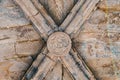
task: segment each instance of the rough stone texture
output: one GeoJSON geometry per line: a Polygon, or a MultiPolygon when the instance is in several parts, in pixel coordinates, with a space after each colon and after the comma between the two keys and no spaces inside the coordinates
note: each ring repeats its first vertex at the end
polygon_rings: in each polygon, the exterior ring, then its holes
{"type": "Polygon", "coordinates": [[[96,10],[96,12],[95,10],[90,18],[90,23],[94,24],[98,24],[106,21],[105,13],[101,10],[96,10]]]}
{"type": "Polygon", "coordinates": [[[31,42],[27,42],[17,43],[16,46],[16,54],[19,56],[28,56],[38,54],[38,52],[41,48],[41,46],[40,41],[35,41],[31,42]]]}
{"type": "Polygon", "coordinates": [[[78,0],[38,0],[43,4],[41,5],[45,5],[44,6],[47,10],[48,12],[57,24],[59,25],[63,22],[65,18],[72,8],[76,2],[78,0]]]}
{"type": "Polygon", "coordinates": [[[104,0],[100,2],[98,6],[100,9],[107,11],[120,11],[120,0],[104,0]]]}
{"type": "Polygon", "coordinates": [[[32,60],[32,58],[28,57],[27,57],[23,59],[18,58],[9,60],[8,60],[1,62],[0,63],[0,80],[21,80],[21,78],[25,72],[25,70],[29,67],[30,63],[32,60]]]}
{"type": "Polygon", "coordinates": [[[40,37],[37,33],[33,28],[29,21],[25,18],[24,14],[20,8],[13,3],[13,0],[0,0],[0,80],[21,80],[21,78],[27,69],[30,65],[33,59],[32,60],[32,56],[34,56],[39,53],[40,48],[41,50],[42,45],[42,41],[40,37]]]}
{"type": "Polygon", "coordinates": [[[15,51],[14,44],[10,43],[8,44],[0,44],[0,62],[1,62],[10,58],[14,56],[12,55],[15,55],[15,51]]]}
{"type": "Polygon", "coordinates": [[[9,43],[20,42],[24,41],[28,41],[29,39],[29,41],[36,40],[40,39],[39,35],[37,33],[32,27],[31,25],[26,25],[28,26],[15,27],[17,28],[2,29],[0,31],[0,44],[9,43]]]}
{"type": "MultiPolygon", "coordinates": [[[[120,27],[120,0],[102,0],[98,5],[98,9],[95,11],[93,13],[83,26],[81,31],[78,36],[75,40],[75,47],[76,45],[78,49],[80,53],[80,54],[86,62],[93,72],[97,78],[97,80],[119,80],[120,78],[120,27]]],[[[42,45],[42,41],[38,39],[40,39],[39,35],[33,30],[32,25],[30,25],[30,23],[25,17],[22,11],[19,7],[14,4],[12,0],[0,0],[0,80],[20,80],[20,79],[33,60],[31,56],[36,55],[39,51],[42,45]]],[[[69,80],[70,77],[69,72],[65,71],[63,75],[63,80],[69,80]]],[[[60,14],[65,18],[66,12],[65,15],[60,14]]],[[[62,20],[61,18],[60,16],[60,20],[62,20]]],[[[45,1],[47,0],[42,0],[45,1]]]]}
{"type": "Polygon", "coordinates": [[[25,55],[24,56],[36,55],[40,49],[42,45],[41,42],[42,42],[39,36],[32,27],[33,26],[29,25],[27,26],[13,28],[3,29],[0,30],[0,52],[1,56],[0,57],[1,61],[5,59],[9,59],[17,55],[18,54],[21,56],[25,55]]]}
{"type": "MultiPolygon", "coordinates": [[[[120,29],[119,18],[120,20],[119,14],[120,12],[116,11],[107,12],[107,13],[101,8],[97,10],[93,12],[93,13],[88,21],[84,24],[82,29],[79,35],[76,39],[76,43],[75,41],[76,46],[80,52],[82,54],[80,54],[86,62],[93,72],[97,78],[99,80],[119,80],[120,78],[120,72],[119,61],[120,55],[119,57],[120,52],[119,47],[120,49],[120,29]]],[[[116,0],[115,1],[111,1],[115,3],[116,0]]]]}
{"type": "Polygon", "coordinates": [[[21,26],[29,24],[29,22],[25,17],[23,13],[19,7],[14,5],[12,2],[13,1],[5,0],[1,0],[0,5],[0,28],[6,28],[18,26],[21,26]]]}

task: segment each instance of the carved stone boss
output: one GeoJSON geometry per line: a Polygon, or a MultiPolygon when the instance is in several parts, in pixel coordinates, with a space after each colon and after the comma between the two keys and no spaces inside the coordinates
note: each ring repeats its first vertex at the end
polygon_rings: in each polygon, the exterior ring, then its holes
{"type": "MultiPolygon", "coordinates": [[[[58,27],[53,20],[48,14],[46,10],[44,8],[39,2],[38,0],[14,0],[22,9],[27,17],[30,19],[34,26],[35,30],[39,32],[41,37],[43,38],[46,43],[41,51],[41,52],[33,62],[33,63],[26,73],[23,78],[23,80],[43,80],[46,75],[53,67],[58,61],[62,63],[69,71],[75,80],[96,80],[93,74],[85,63],[83,59],[81,58],[79,53],[76,48],[72,46],[72,41],[77,32],[78,32],[83,24],[88,18],[89,16],[95,8],[96,4],[100,1],[98,0],[78,0],[74,7],[73,8],[70,13],[66,18],[62,24],[58,27]]],[[[62,75],[60,75],[55,76],[58,77],[62,75]]]]}

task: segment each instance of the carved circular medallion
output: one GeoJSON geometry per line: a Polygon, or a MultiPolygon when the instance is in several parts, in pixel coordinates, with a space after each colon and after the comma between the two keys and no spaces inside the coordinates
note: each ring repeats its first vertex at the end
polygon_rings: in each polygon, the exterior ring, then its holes
{"type": "Polygon", "coordinates": [[[54,33],[48,38],[47,45],[49,52],[58,56],[61,56],[67,53],[69,53],[69,52],[71,48],[71,39],[70,38],[66,33],[62,32],[56,32],[54,33]]]}

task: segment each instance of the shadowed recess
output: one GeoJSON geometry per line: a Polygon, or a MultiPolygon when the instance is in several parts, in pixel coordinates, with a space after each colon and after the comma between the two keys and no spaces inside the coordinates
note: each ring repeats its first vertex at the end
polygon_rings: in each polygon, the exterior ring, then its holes
{"type": "Polygon", "coordinates": [[[58,26],[62,23],[73,7],[77,1],[78,0],[39,0],[39,1],[45,8],[49,14],[51,16],[58,26]]]}

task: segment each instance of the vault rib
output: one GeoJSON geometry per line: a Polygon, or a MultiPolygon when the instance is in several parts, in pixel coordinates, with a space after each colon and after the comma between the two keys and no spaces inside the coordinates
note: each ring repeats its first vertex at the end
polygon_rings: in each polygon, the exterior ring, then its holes
{"type": "Polygon", "coordinates": [[[43,16],[40,14],[33,4],[30,0],[15,0],[17,3],[22,9],[29,18],[33,23],[37,29],[41,34],[41,36],[45,39],[47,39],[49,35],[53,32],[54,32],[51,28],[47,23],[43,16]]]}
{"type": "Polygon", "coordinates": [[[89,80],[84,74],[78,67],[76,64],[76,63],[73,58],[70,54],[68,54],[64,57],[61,57],[63,64],[70,72],[75,80],[89,80]]]}
{"type": "Polygon", "coordinates": [[[47,12],[41,3],[37,0],[32,0],[32,1],[35,6],[40,12],[42,15],[43,17],[44,15],[44,17],[48,22],[48,23],[52,28],[53,29],[56,31],[58,30],[58,27],[53,20],[48,14],[47,12]]]}
{"type": "MultiPolygon", "coordinates": [[[[52,60],[52,54],[50,54],[51,59],[46,56],[47,55],[43,53],[43,54],[38,55],[37,59],[34,61],[32,65],[28,71],[25,76],[27,76],[29,80],[43,80],[46,76],[49,71],[52,70],[56,62],[59,58],[61,58],[63,63],[68,69],[71,73],[75,79],[76,80],[96,80],[93,75],[91,71],[89,70],[87,66],[81,58],[81,57],[79,58],[77,54],[78,54],[77,52],[73,50],[73,47],[69,54],[62,56],[61,54],[57,57],[53,55],[53,58],[55,58],[55,61],[52,60]]],[[[44,39],[47,39],[49,35],[53,33],[55,31],[51,28],[53,28],[57,27],[55,23],[51,18],[46,12],[41,4],[38,3],[38,0],[35,3],[35,0],[32,0],[33,2],[32,4],[31,0],[19,0],[15,0],[20,6],[30,19],[34,24],[37,29],[40,33],[44,39]],[[39,11],[36,9],[37,7],[39,10],[39,11]],[[36,6],[33,5],[33,3],[35,4],[36,6]],[[48,24],[47,22],[48,20],[48,24]]],[[[66,28],[65,32],[69,34],[72,38],[74,35],[72,34],[75,34],[86,20],[91,13],[95,7],[99,0],[86,0],[86,2],[84,3],[85,0],[79,0],[77,4],[72,10],[72,14],[69,14],[68,16],[61,26],[60,29],[64,29],[66,28]],[[79,7],[82,6],[81,8],[79,7]]],[[[47,51],[47,47],[46,46],[44,52],[48,53],[47,51]]],[[[61,47],[61,45],[58,45],[58,42],[57,44],[57,47],[61,47]]],[[[25,80],[25,77],[22,79],[25,80]]],[[[58,41],[59,43],[60,41],[59,42],[60,38],[58,41]]],[[[61,42],[62,43],[63,43],[63,41],[61,42]]],[[[64,43],[63,45],[65,45],[64,43]]],[[[61,52],[60,50],[59,52],[61,52]]]]}
{"type": "Polygon", "coordinates": [[[32,80],[43,80],[49,71],[52,70],[55,64],[55,62],[54,62],[50,59],[46,57],[43,62],[42,62],[38,68],[38,71],[35,75],[32,80]]]}
{"type": "Polygon", "coordinates": [[[57,62],[56,63],[56,64],[53,69],[53,70],[50,71],[45,78],[45,80],[62,80],[62,65],[60,61],[59,61],[57,62]]]}
{"type": "Polygon", "coordinates": [[[65,31],[67,33],[73,38],[73,35],[74,37],[76,33],[80,28],[83,24],[88,18],[92,11],[95,9],[96,5],[99,1],[100,0],[86,0],[86,1],[83,5],[81,9],[80,7],[80,9],[74,18],[68,26],[65,31]]]}
{"type": "Polygon", "coordinates": [[[86,76],[87,78],[88,76],[89,80],[96,80],[95,77],[91,71],[81,57],[78,53],[74,47],[73,49],[71,49],[70,53],[71,57],[72,55],[73,57],[76,62],[78,66],[86,76]]]}
{"type": "Polygon", "coordinates": [[[47,54],[47,50],[48,51],[45,45],[41,51],[41,53],[39,53],[39,54],[36,59],[35,59],[30,67],[27,71],[22,79],[23,80],[29,80],[35,75],[38,70],[38,68],[45,58],[47,56],[43,55],[44,54],[42,53],[47,54]]]}
{"type": "Polygon", "coordinates": [[[70,12],[62,24],[60,25],[59,30],[63,30],[62,31],[66,29],[66,28],[72,20],[80,8],[86,0],[78,0],[78,1],[70,12]]]}

